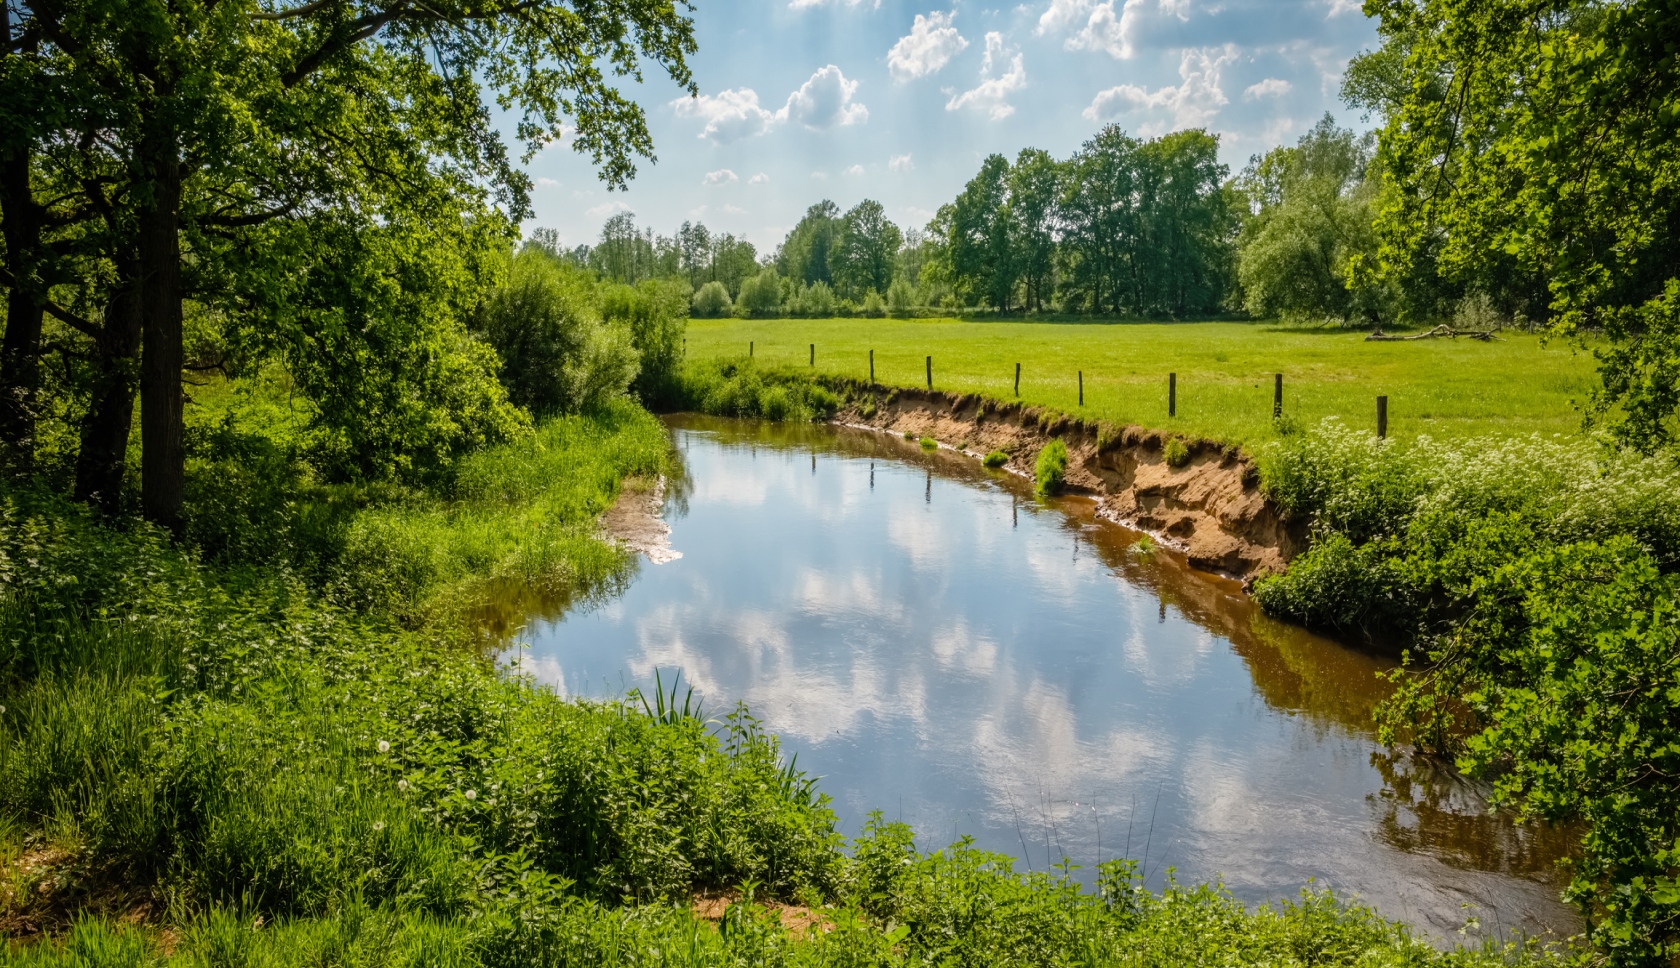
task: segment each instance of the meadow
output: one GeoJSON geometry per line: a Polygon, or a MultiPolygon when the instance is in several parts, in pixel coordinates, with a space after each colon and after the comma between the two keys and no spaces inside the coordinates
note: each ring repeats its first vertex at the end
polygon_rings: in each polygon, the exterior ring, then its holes
{"type": "Polygon", "coordinates": [[[726,358],[752,354],[762,366],[810,365],[812,343],[818,373],[866,380],[873,349],[875,381],[892,386],[926,386],[926,356],[933,356],[933,387],[1012,400],[1016,365],[1021,363],[1020,398],[1028,403],[1120,424],[1136,424],[1234,443],[1256,444],[1335,415],[1352,427],[1375,429],[1375,397],[1388,397],[1388,432],[1391,437],[1453,439],[1485,435],[1580,434],[1582,407],[1595,380],[1591,353],[1519,331],[1502,332],[1498,343],[1459,339],[1365,342],[1365,333],[1336,328],[1288,328],[1273,321],[1164,323],[1142,322],[1046,323],[941,319],[855,319],[691,320],[688,329],[689,359],[726,358]],[[1274,376],[1284,375],[1284,416],[1280,425],[1271,420],[1274,376]],[[1177,373],[1177,415],[1168,416],[1168,373],[1177,373]],[[1084,382],[1084,406],[1079,403],[1079,372],[1084,382]]]}

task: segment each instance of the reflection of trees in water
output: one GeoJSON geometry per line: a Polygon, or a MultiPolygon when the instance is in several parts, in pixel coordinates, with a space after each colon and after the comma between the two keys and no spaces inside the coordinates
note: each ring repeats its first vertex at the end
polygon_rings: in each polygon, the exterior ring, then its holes
{"type": "Polygon", "coordinates": [[[1574,850],[1581,832],[1569,827],[1557,828],[1538,821],[1518,825],[1509,811],[1491,812],[1488,800],[1489,786],[1462,775],[1449,764],[1404,750],[1372,753],[1371,763],[1384,780],[1384,790],[1367,798],[1373,807],[1376,836],[1384,843],[1400,851],[1431,856],[1457,869],[1495,872],[1523,876],[1561,886],[1567,880],[1556,863],[1574,850]]]}
{"type": "Polygon", "coordinates": [[[661,515],[667,522],[687,515],[689,511],[689,500],[694,490],[694,481],[688,466],[685,452],[673,435],[668,454],[668,464],[664,502],[661,515]]]}

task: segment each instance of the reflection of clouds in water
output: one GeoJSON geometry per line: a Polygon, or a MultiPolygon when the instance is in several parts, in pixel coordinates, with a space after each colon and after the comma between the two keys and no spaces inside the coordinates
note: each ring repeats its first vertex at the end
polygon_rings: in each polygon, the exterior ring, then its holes
{"type": "Polygon", "coordinates": [[[764,505],[772,488],[778,484],[786,487],[785,479],[779,482],[750,464],[745,465],[726,461],[706,461],[705,473],[696,473],[693,491],[689,499],[691,510],[699,504],[717,504],[742,507],[756,507],[764,505]]]}
{"type": "Polygon", "coordinates": [[[822,616],[867,618],[873,622],[898,624],[907,620],[907,611],[903,602],[886,597],[879,574],[872,575],[860,570],[853,571],[848,577],[842,578],[817,569],[806,569],[802,577],[796,580],[797,590],[794,597],[800,610],[822,616]]]}
{"type": "Polygon", "coordinates": [[[945,668],[958,668],[972,675],[985,675],[994,671],[997,655],[997,646],[989,637],[972,633],[965,621],[959,618],[955,623],[935,631],[931,644],[932,656],[945,668]]]}
{"type": "Polygon", "coordinates": [[[1201,675],[1207,661],[1214,655],[1225,651],[1225,643],[1205,630],[1181,623],[1161,624],[1139,608],[1128,609],[1131,634],[1125,637],[1121,649],[1127,669],[1153,687],[1190,683],[1201,675]]]}
{"type": "Polygon", "coordinates": [[[565,697],[569,696],[564,679],[564,672],[558,658],[548,654],[533,654],[526,652],[515,657],[507,662],[508,667],[518,674],[528,676],[533,682],[550,687],[558,696],[565,697]]]}
{"type": "Polygon", "coordinates": [[[944,572],[954,551],[939,517],[927,512],[925,508],[896,501],[887,516],[887,530],[892,545],[906,551],[915,570],[922,572],[944,572]]]}

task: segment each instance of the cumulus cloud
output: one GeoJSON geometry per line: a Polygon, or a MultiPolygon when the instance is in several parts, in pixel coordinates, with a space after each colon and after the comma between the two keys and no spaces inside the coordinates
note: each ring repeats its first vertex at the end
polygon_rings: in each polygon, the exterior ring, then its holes
{"type": "Polygon", "coordinates": [[[543,177],[539,177],[536,181],[537,187],[559,187],[560,182],[554,179],[543,177]]]}
{"type": "Polygon", "coordinates": [[[770,179],[768,175],[762,172],[752,176],[749,180],[749,185],[756,185],[769,183],[770,179]]]}
{"type": "Polygon", "coordinates": [[[1072,31],[1063,45],[1072,51],[1081,49],[1104,52],[1117,59],[1127,59],[1133,56],[1143,20],[1152,7],[1160,15],[1188,20],[1190,12],[1190,0],[1118,0],[1054,0],[1040,17],[1035,32],[1040,35],[1072,31]]]}
{"type": "Polygon", "coordinates": [[[712,187],[738,182],[738,177],[732,170],[726,169],[708,172],[703,179],[703,186],[712,187]]]}
{"type": "Polygon", "coordinates": [[[955,10],[948,12],[932,12],[925,16],[916,14],[910,33],[899,39],[889,51],[887,57],[889,69],[896,81],[906,81],[932,74],[939,70],[955,55],[968,46],[968,41],[959,34],[953,23],[955,10]]]}
{"type": "Polygon", "coordinates": [[[1221,69],[1237,58],[1236,46],[1228,44],[1220,48],[1184,49],[1179,70],[1182,81],[1180,85],[1163,87],[1151,92],[1144,88],[1128,84],[1117,86],[1099,93],[1083,114],[1090,120],[1104,122],[1128,113],[1145,110],[1164,110],[1172,112],[1174,128],[1196,127],[1215,115],[1228,101],[1219,85],[1221,69]]]}
{"type": "MultiPolygon", "coordinates": [[[[789,8],[798,10],[820,7],[832,4],[837,6],[842,5],[849,7],[855,7],[863,4],[866,0],[790,0],[789,8]]],[[[867,0],[871,3],[872,9],[878,9],[882,0],[867,0]]]]}
{"type": "Polygon", "coordinates": [[[698,137],[722,144],[765,133],[775,125],[792,120],[813,129],[864,123],[869,116],[866,106],[853,100],[859,82],[845,79],[840,68],[831,64],[818,70],[797,90],[790,94],[783,107],[773,112],[763,107],[756,92],[748,88],[726,90],[718,94],[676,99],[670,103],[678,117],[703,119],[706,123],[698,137]]]}
{"type": "Polygon", "coordinates": [[[1251,100],[1265,97],[1280,96],[1288,93],[1292,90],[1292,86],[1288,81],[1276,78],[1267,78],[1246,88],[1244,92],[1244,97],[1251,100]]]}
{"type": "Polygon", "coordinates": [[[613,201],[585,210],[588,216],[596,218],[609,216],[621,211],[630,211],[629,206],[622,202],[613,201]]]}
{"type": "Polygon", "coordinates": [[[850,176],[861,176],[865,174],[865,170],[861,165],[855,164],[843,171],[843,174],[850,176]]]}
{"type": "Polygon", "coordinates": [[[987,111],[991,120],[1000,120],[1013,113],[1014,107],[1007,102],[1008,96],[1025,85],[1026,77],[1021,53],[1014,53],[1009,72],[993,76],[994,67],[1005,57],[1002,35],[996,31],[986,34],[986,50],[981,71],[982,80],[979,86],[962,94],[952,95],[945,108],[952,111],[970,107],[987,111]]]}
{"type": "Polygon", "coordinates": [[[760,107],[757,93],[748,88],[721,91],[717,96],[700,95],[696,97],[676,99],[672,104],[678,117],[703,118],[707,123],[698,137],[722,144],[764,133],[777,119],[777,114],[760,107]]]}
{"type": "Polygon", "coordinates": [[[859,83],[845,79],[840,68],[831,64],[818,70],[796,91],[789,95],[787,102],[777,114],[778,120],[793,120],[815,130],[840,125],[862,124],[869,116],[865,105],[852,101],[859,83]]]}
{"type": "Polygon", "coordinates": [[[913,170],[914,166],[912,159],[911,154],[907,153],[902,155],[892,156],[889,161],[889,169],[893,171],[906,171],[913,170]]]}

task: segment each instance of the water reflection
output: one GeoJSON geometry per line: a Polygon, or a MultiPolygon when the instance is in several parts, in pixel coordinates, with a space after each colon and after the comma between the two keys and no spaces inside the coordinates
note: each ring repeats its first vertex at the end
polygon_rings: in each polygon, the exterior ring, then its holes
{"type": "Polygon", "coordinates": [[[1452,783],[1376,745],[1369,718],[1389,662],[1260,617],[1234,583],[1192,572],[1176,554],[1137,546],[1139,535],[1096,518],[1091,500],[1034,501],[1023,481],[947,451],[923,452],[916,443],[870,432],[673,417],[673,435],[688,470],[667,510],[680,560],[643,568],[621,596],[530,626],[526,670],[564,693],[616,694],[676,669],[715,706],[743,699],[823,781],[848,832],[876,807],[914,824],[925,847],[966,834],[1039,870],[1065,857],[1085,866],[1120,853],[1142,858],[1155,886],[1169,865],[1190,881],[1218,878],[1251,903],[1292,893],[1313,877],[1442,934],[1457,929],[1473,903],[1485,922],[1534,932],[1574,930],[1551,861],[1568,847],[1568,837],[1490,816],[1477,790],[1452,783]]]}

